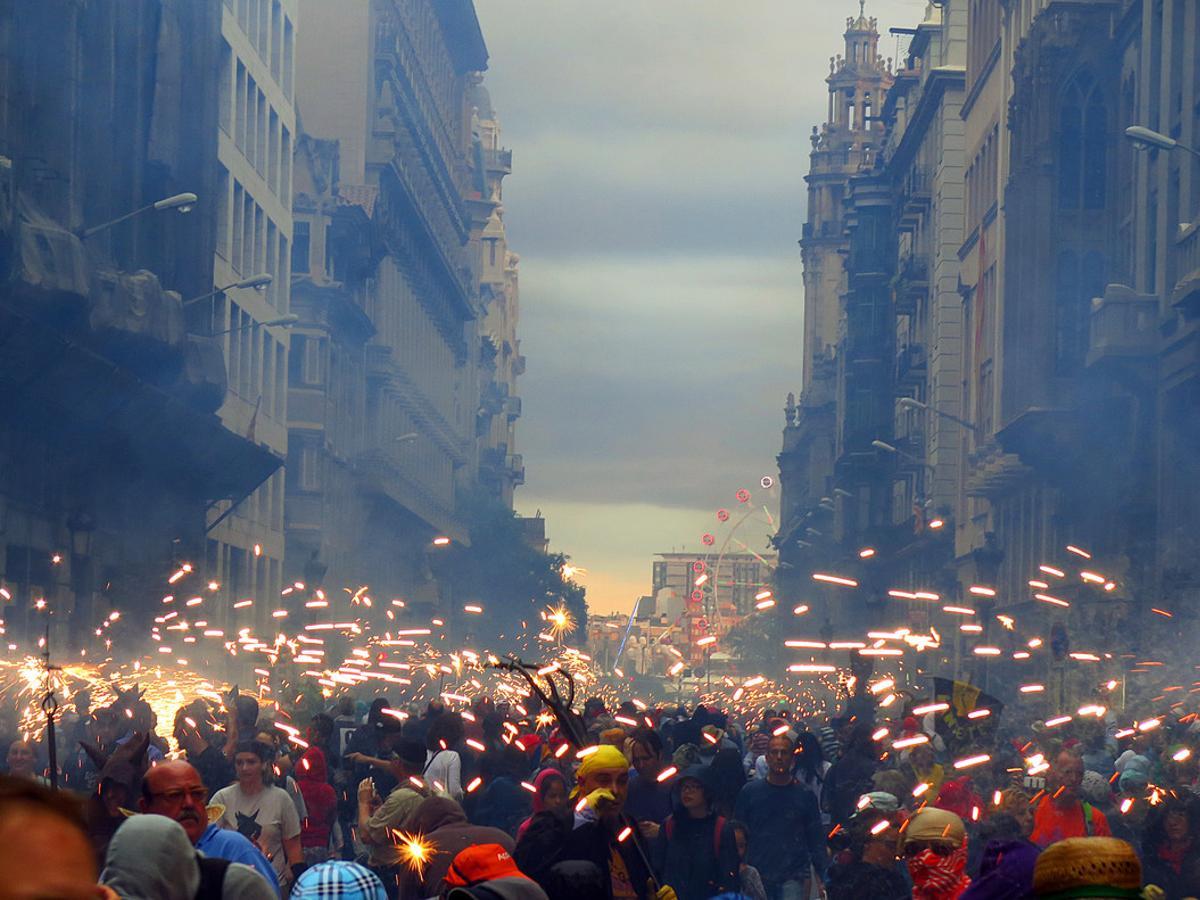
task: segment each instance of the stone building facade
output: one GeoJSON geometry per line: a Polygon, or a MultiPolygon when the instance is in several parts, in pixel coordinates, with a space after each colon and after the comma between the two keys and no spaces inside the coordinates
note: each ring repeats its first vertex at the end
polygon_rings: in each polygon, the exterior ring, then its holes
{"type": "Polygon", "coordinates": [[[223,424],[216,414],[226,400],[226,374],[221,346],[201,328],[189,334],[183,300],[210,293],[218,240],[218,125],[221,102],[214,79],[194,77],[219,71],[222,4],[94,2],[50,2],[0,3],[0,226],[3,231],[3,286],[0,293],[0,610],[7,641],[27,646],[49,624],[57,654],[93,647],[119,611],[140,637],[150,610],[158,610],[166,579],[186,561],[200,574],[207,527],[218,507],[241,501],[279,468],[282,459],[223,424]]]}
{"type": "MultiPolygon", "coordinates": [[[[1200,481],[1196,460],[1200,299],[1200,158],[1186,149],[1200,147],[1200,12],[1188,0],[1112,0],[1087,4],[1048,0],[952,0],[929,8],[912,35],[906,61],[882,103],[884,138],[851,179],[843,237],[847,240],[845,326],[836,351],[843,376],[832,396],[838,450],[823,519],[785,520],[778,539],[808,543],[798,580],[824,563],[858,575],[867,607],[891,588],[924,588],[943,598],[969,597],[981,638],[1011,650],[995,615],[1035,616],[1084,651],[1103,640],[1113,673],[1175,632],[1189,635],[1200,590],[1193,486],[1200,481]],[[1037,601],[1040,568],[1076,555],[1067,545],[1090,554],[1087,564],[1106,584],[1055,583],[1064,607],[1037,601]],[[1133,124],[1149,127],[1184,146],[1142,151],[1123,134],[1133,124]],[[1173,620],[1148,614],[1151,607],[1185,612],[1173,620]]],[[[798,430],[790,411],[780,469],[786,496],[797,479],[788,451],[798,430]]],[[[1063,674],[1046,696],[1065,703],[1074,688],[1063,674]]],[[[961,647],[943,647],[943,663],[970,660],[961,647]]],[[[991,666],[992,679],[1007,666],[1004,652],[991,666]]],[[[987,682],[990,666],[977,663],[974,676],[987,682]]]]}
{"type": "Polygon", "coordinates": [[[793,595],[809,586],[799,574],[807,562],[823,559],[833,544],[834,466],[839,444],[839,386],[844,380],[844,369],[840,377],[837,354],[845,321],[844,302],[847,286],[844,258],[850,247],[844,214],[852,177],[873,159],[883,132],[877,115],[892,78],[889,62],[879,58],[877,22],[862,15],[847,19],[843,53],[829,59],[827,122],[813,127],[807,186],[807,218],[800,243],[804,272],[804,331],[802,351],[802,389],[798,403],[789,395],[783,449],[778,458],[781,476],[781,523],[777,541],[781,561],[789,563],[778,571],[783,594],[793,595]]]}
{"type": "Polygon", "coordinates": [[[516,431],[522,408],[516,380],[525,372],[525,357],[521,354],[518,333],[519,314],[519,256],[509,250],[503,215],[503,178],[512,171],[512,152],[502,147],[500,121],[485,87],[479,83],[468,96],[473,113],[472,173],[482,198],[495,205],[480,236],[480,301],[485,311],[480,330],[495,350],[481,380],[481,394],[477,425],[480,440],[479,475],[482,490],[511,510],[515,488],[524,482],[523,456],[517,452],[516,431]]]}
{"type": "Polygon", "coordinates": [[[496,365],[496,346],[480,334],[484,311],[479,288],[485,226],[497,206],[487,182],[500,173],[472,171],[472,92],[488,56],[470,0],[325,3],[321,0],[301,0],[296,89],[304,130],[297,147],[292,301],[300,321],[293,330],[288,405],[287,579],[336,588],[369,585],[374,596],[444,608],[449,580],[439,578],[437,537],[470,540],[462,506],[479,482],[480,386],[496,365]]]}
{"type": "MultiPolygon", "coordinates": [[[[250,437],[286,459],[288,430],[286,410],[289,334],[285,327],[260,324],[290,314],[291,201],[295,124],[295,41],[297,25],[297,0],[224,0],[221,9],[221,38],[215,83],[219,96],[216,205],[217,234],[212,277],[212,288],[222,288],[259,275],[270,275],[270,283],[260,288],[231,288],[214,296],[204,309],[212,333],[219,336],[228,364],[229,391],[219,414],[230,431],[250,437]]],[[[268,626],[269,602],[281,595],[284,546],[284,474],[282,469],[238,505],[221,504],[213,509],[206,553],[206,575],[222,584],[230,597],[254,597],[258,626],[268,626]]]]}

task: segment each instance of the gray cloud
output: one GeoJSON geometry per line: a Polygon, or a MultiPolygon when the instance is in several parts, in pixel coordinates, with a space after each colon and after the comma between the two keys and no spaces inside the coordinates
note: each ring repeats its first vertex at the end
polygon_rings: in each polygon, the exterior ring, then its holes
{"type": "MultiPolygon", "coordinates": [[[[556,545],[583,562],[602,562],[606,587],[591,597],[601,608],[627,607],[631,588],[644,580],[652,551],[697,539],[715,508],[730,505],[734,490],[775,469],[785,392],[799,387],[802,291],[798,239],[803,219],[810,128],[825,119],[828,58],[841,49],[846,16],[858,14],[858,2],[673,0],[589,2],[574,0],[475,0],[492,59],[487,81],[516,168],[505,184],[505,216],[512,248],[522,255],[522,346],[530,365],[518,388],[525,401],[516,448],[525,455],[528,483],[517,499],[525,512],[544,505],[556,545]]],[[[923,16],[925,0],[868,0],[868,13],[888,24],[915,25],[923,16]]],[[[884,35],[883,55],[894,55],[895,40],[884,35]]]]}

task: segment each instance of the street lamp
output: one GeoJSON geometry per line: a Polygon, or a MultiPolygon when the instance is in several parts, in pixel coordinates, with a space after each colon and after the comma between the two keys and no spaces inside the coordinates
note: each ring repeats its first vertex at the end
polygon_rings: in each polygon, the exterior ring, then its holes
{"type": "Polygon", "coordinates": [[[85,239],[95,234],[150,210],[158,211],[176,209],[182,214],[189,213],[198,200],[197,194],[190,192],[184,192],[164,198],[109,221],[89,228],[77,230],[76,234],[81,238],[85,239]]]}
{"type": "Polygon", "coordinates": [[[958,424],[974,433],[978,433],[978,427],[970,422],[910,397],[900,397],[897,404],[902,408],[912,410],[929,411],[938,416],[945,418],[958,424]]]}
{"type": "Polygon", "coordinates": [[[269,327],[279,326],[282,327],[290,327],[299,321],[299,316],[294,314],[288,314],[273,319],[265,320],[260,322],[254,321],[238,327],[215,332],[212,336],[222,335],[260,326],[269,327]]]}
{"type": "Polygon", "coordinates": [[[186,307],[208,299],[232,289],[241,289],[252,288],[259,291],[263,290],[273,282],[273,276],[268,273],[261,273],[216,289],[206,294],[191,298],[183,302],[182,306],[186,307]]]}
{"type": "Polygon", "coordinates": [[[929,469],[931,473],[935,473],[936,469],[933,465],[912,455],[900,450],[896,447],[879,439],[871,441],[871,446],[875,448],[907,460],[913,463],[929,469]]]}
{"type": "Polygon", "coordinates": [[[1181,149],[1200,157],[1200,150],[1183,144],[1168,136],[1144,126],[1134,125],[1125,129],[1125,136],[1140,150],[1157,149],[1169,151],[1175,149],[1181,149]]]}

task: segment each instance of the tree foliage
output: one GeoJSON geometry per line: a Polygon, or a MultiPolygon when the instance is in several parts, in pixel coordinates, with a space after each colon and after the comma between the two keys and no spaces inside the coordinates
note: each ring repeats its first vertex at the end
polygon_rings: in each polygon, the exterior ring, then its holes
{"type": "Polygon", "coordinates": [[[582,643],[586,634],[587,604],[583,587],[563,577],[562,568],[569,558],[562,553],[548,553],[529,540],[520,518],[511,510],[493,501],[479,500],[468,509],[469,545],[456,545],[450,555],[456,596],[462,605],[476,603],[484,609],[482,615],[465,615],[463,624],[465,632],[495,651],[513,650],[524,652],[537,645],[536,635],[546,627],[540,615],[547,609],[563,605],[574,619],[575,629],[563,639],[570,644],[582,643]]]}

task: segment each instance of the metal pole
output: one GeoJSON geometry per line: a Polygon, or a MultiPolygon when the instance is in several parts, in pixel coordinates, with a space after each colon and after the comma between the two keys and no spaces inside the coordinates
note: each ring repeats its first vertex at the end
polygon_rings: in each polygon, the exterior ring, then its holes
{"type": "Polygon", "coordinates": [[[50,629],[48,621],[45,631],[45,643],[43,655],[46,681],[46,692],[40,705],[47,719],[46,737],[49,767],[49,779],[52,789],[58,789],[58,772],[55,719],[59,709],[59,704],[55,696],[52,671],[59,669],[50,663],[50,629]]]}

